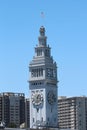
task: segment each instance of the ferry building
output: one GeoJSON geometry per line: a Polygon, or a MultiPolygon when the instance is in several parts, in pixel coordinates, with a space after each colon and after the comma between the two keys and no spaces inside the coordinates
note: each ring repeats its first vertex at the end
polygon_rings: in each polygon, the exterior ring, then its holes
{"type": "Polygon", "coordinates": [[[57,91],[58,93],[57,86],[58,81],[57,78],[57,65],[55,61],[54,61],[52,56],[51,55],[51,48],[47,42],[47,38],[45,35],[45,28],[42,26],[41,25],[39,32],[40,34],[38,38],[38,43],[35,48],[35,55],[34,55],[32,60],[29,65],[29,80],[30,98],[30,128],[44,127],[48,127],[50,128],[52,127],[57,128],[58,126],[58,112],[57,91]]]}

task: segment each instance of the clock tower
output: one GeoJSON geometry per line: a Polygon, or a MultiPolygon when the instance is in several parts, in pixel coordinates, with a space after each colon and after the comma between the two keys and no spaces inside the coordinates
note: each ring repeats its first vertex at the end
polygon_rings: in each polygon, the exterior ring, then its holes
{"type": "Polygon", "coordinates": [[[40,36],[38,38],[38,44],[35,48],[35,54],[32,60],[29,65],[29,79],[30,97],[30,128],[45,127],[58,127],[58,114],[57,103],[58,105],[57,98],[57,67],[56,63],[51,55],[51,49],[47,43],[47,37],[45,35],[45,28],[42,26],[41,25],[39,32],[40,32],[40,36]]]}

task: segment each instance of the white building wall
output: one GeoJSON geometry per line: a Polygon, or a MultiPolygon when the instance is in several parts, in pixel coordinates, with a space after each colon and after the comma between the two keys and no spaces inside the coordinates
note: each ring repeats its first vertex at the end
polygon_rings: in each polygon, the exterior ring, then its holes
{"type": "Polygon", "coordinates": [[[42,121],[44,123],[46,122],[46,114],[45,113],[46,113],[46,99],[45,99],[45,89],[35,89],[30,91],[30,96],[32,96],[32,91],[36,91],[39,90],[39,91],[41,90],[41,91],[44,91],[42,93],[43,94],[43,106],[41,108],[40,107],[38,108],[38,105],[37,108],[33,105],[33,103],[32,103],[32,99],[30,98],[30,128],[36,128],[36,125],[42,125],[42,121]],[[38,109],[40,109],[38,110],[38,109]],[[38,111],[38,112],[37,111],[38,111]]]}

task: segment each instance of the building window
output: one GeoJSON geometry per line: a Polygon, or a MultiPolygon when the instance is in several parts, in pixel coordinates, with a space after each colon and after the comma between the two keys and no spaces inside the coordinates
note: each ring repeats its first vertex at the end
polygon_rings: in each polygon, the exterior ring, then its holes
{"type": "Polygon", "coordinates": [[[42,123],[43,121],[43,116],[41,119],[42,123]]]}
{"type": "Polygon", "coordinates": [[[49,116],[47,120],[49,121],[49,116]]]}
{"type": "Polygon", "coordinates": [[[46,49],[45,52],[45,56],[49,57],[50,55],[50,51],[46,49]]]}
{"type": "Polygon", "coordinates": [[[41,68],[37,68],[39,69],[33,69],[31,72],[31,77],[38,77],[43,76],[43,69],[41,68]]]}
{"type": "Polygon", "coordinates": [[[42,50],[37,50],[37,56],[41,56],[42,54],[42,50]]]}
{"type": "Polygon", "coordinates": [[[54,122],[56,122],[56,118],[54,118],[54,122]]]}
{"type": "Polygon", "coordinates": [[[33,121],[34,123],[34,119],[33,117],[33,121]]]}
{"type": "Polygon", "coordinates": [[[51,114],[52,112],[52,107],[51,109],[51,114]]]}

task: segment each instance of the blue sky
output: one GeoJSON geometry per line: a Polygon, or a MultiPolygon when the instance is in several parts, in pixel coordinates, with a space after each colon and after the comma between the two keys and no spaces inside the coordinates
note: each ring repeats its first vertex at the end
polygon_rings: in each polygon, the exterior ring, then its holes
{"type": "Polygon", "coordinates": [[[0,0],[0,92],[24,92],[27,98],[29,95],[29,85],[27,81],[29,78],[29,71],[28,69],[29,63],[34,55],[34,48],[38,43],[39,29],[41,25],[45,26],[47,39],[48,43],[52,49],[51,48],[52,55],[58,66],[58,76],[59,82],[58,86],[59,90],[58,95],[61,96],[80,96],[84,95],[87,96],[87,0],[0,0]],[[41,15],[41,12],[44,12],[44,16],[42,19],[41,15]]]}

